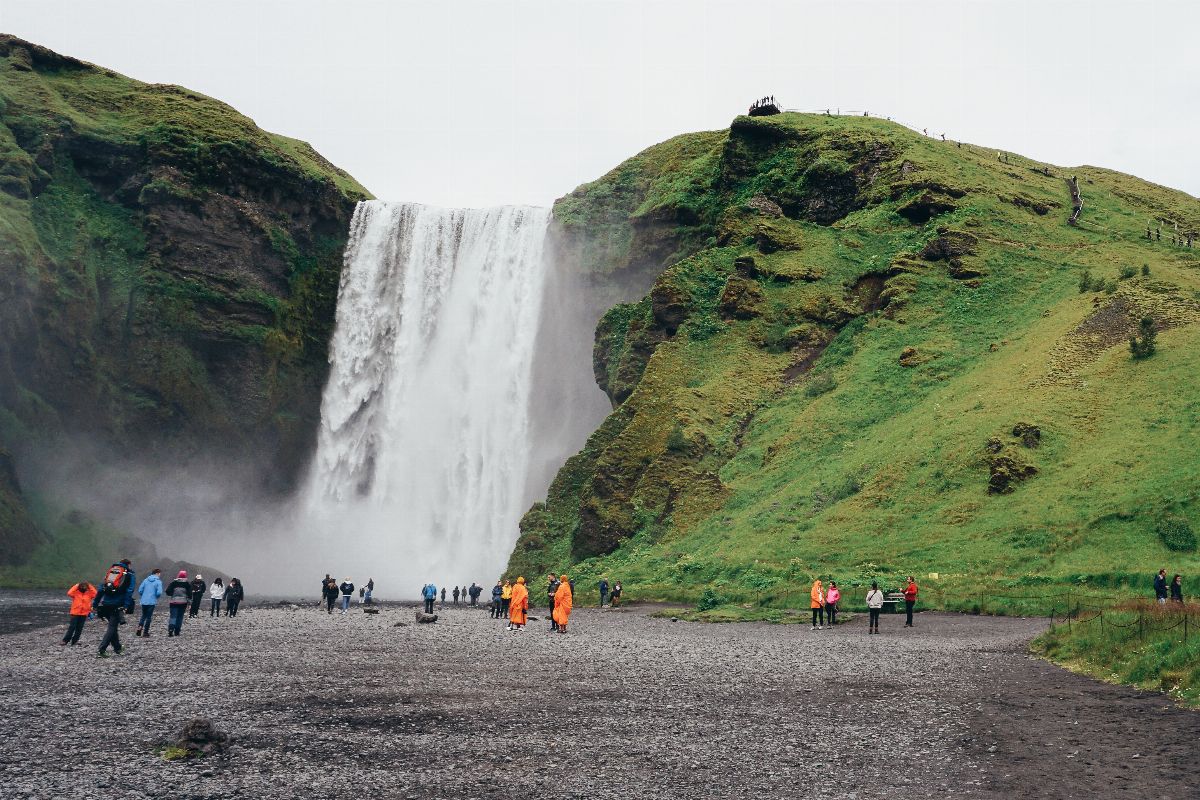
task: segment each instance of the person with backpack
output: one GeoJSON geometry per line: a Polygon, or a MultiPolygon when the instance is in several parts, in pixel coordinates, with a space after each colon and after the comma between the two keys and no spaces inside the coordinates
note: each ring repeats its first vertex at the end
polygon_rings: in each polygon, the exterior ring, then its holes
{"type": "Polygon", "coordinates": [[[437,595],[437,587],[432,583],[428,583],[423,587],[422,594],[424,601],[425,614],[432,614],[434,611],[434,605],[437,595]]]}
{"type": "Polygon", "coordinates": [[[528,600],[529,595],[523,576],[518,576],[516,584],[512,589],[508,607],[509,621],[508,630],[523,631],[527,622],[528,600]]]}
{"type": "Polygon", "coordinates": [[[67,594],[71,599],[70,620],[66,633],[60,645],[77,645],[98,590],[86,581],[82,580],[68,589],[67,594]]]}
{"type": "Polygon", "coordinates": [[[906,622],[904,627],[914,627],[913,620],[913,611],[918,593],[918,587],[913,576],[909,576],[907,585],[903,591],[905,601],[906,613],[906,622]]]}
{"type": "Polygon", "coordinates": [[[163,592],[163,585],[160,577],[161,569],[155,568],[147,578],[143,580],[138,590],[138,594],[141,613],[135,636],[140,637],[149,637],[152,617],[155,610],[157,601],[163,592]]]}
{"type": "Polygon", "coordinates": [[[600,599],[599,607],[604,608],[606,604],[609,591],[609,585],[606,579],[602,577],[598,584],[600,599]]]}
{"type": "Polygon", "coordinates": [[[831,581],[825,598],[828,623],[831,628],[836,624],[835,620],[837,612],[837,604],[840,599],[840,592],[835,581],[831,581]]]}
{"type": "Polygon", "coordinates": [[[236,617],[240,604],[244,598],[244,588],[242,582],[237,578],[231,578],[224,595],[226,603],[226,617],[236,617]]]}
{"type": "Polygon", "coordinates": [[[180,637],[184,617],[192,598],[192,585],[187,579],[187,570],[180,570],[176,578],[167,586],[165,593],[169,600],[169,612],[168,637],[180,637]]]}
{"type": "Polygon", "coordinates": [[[824,616],[825,596],[822,581],[817,578],[814,582],[810,591],[810,606],[812,613],[812,630],[823,630],[824,620],[824,616]]]}
{"type": "Polygon", "coordinates": [[[871,587],[866,597],[866,602],[869,613],[869,634],[879,634],[879,621],[880,615],[884,602],[884,594],[879,588],[877,582],[872,582],[871,587]]]}
{"type": "Polygon", "coordinates": [[[553,608],[552,615],[556,630],[561,634],[565,634],[573,605],[573,586],[565,574],[558,579],[558,586],[553,601],[553,608]]]}
{"type": "Polygon", "coordinates": [[[197,573],[192,580],[190,584],[190,595],[191,601],[188,616],[192,618],[197,618],[200,605],[208,587],[203,579],[201,574],[197,573]]]}
{"type": "Polygon", "coordinates": [[[98,657],[107,659],[109,646],[117,656],[123,654],[123,647],[119,635],[119,626],[125,623],[123,614],[132,613],[134,604],[134,591],[136,576],[129,559],[123,559],[110,567],[101,583],[93,604],[97,616],[108,624],[99,646],[98,657]]]}
{"type": "Polygon", "coordinates": [[[221,578],[217,577],[213,579],[208,592],[210,599],[210,617],[220,617],[221,613],[221,604],[225,596],[226,589],[221,578]]]}
{"type": "Polygon", "coordinates": [[[341,615],[346,615],[350,606],[351,600],[355,587],[349,576],[343,580],[340,586],[341,600],[341,615]]]}
{"type": "Polygon", "coordinates": [[[491,617],[498,620],[501,616],[502,600],[503,588],[498,580],[491,593],[492,600],[491,617]]]}

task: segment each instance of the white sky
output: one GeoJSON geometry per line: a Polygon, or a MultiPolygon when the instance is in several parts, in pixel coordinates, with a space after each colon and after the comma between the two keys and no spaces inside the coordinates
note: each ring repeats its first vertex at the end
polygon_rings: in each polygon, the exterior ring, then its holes
{"type": "Polygon", "coordinates": [[[1200,66],[1195,49],[1200,30],[1200,4],[1193,0],[1008,0],[890,0],[886,2],[771,0],[239,0],[58,2],[54,0],[0,0],[0,29],[148,82],[177,83],[228,102],[267,129],[306,140],[382,198],[447,205],[546,204],[647,146],[681,132],[724,127],[755,98],[773,93],[789,107],[870,110],[949,137],[995,146],[1066,166],[1085,163],[1111,167],[1200,195],[1200,160],[1196,156],[1200,109],[1200,66]]]}

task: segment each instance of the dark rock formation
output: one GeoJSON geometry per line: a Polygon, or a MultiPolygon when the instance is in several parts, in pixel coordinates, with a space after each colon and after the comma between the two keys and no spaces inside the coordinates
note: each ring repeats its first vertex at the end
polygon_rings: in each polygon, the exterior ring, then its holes
{"type": "Polygon", "coordinates": [[[1015,425],[1012,431],[1012,435],[1020,439],[1024,447],[1033,449],[1039,447],[1041,442],[1041,432],[1038,426],[1020,422],[1015,425]]]}
{"type": "Polygon", "coordinates": [[[173,743],[175,747],[185,751],[194,756],[206,756],[222,753],[228,746],[232,738],[226,733],[218,729],[210,719],[204,718],[194,718],[185,724],[178,739],[173,743]]]}

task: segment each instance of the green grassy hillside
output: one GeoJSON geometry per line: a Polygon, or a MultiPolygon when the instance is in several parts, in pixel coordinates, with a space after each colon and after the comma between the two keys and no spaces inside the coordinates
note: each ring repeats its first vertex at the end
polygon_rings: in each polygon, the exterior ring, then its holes
{"type": "Polygon", "coordinates": [[[1200,567],[1195,545],[1170,551],[1159,532],[1200,526],[1195,479],[1200,413],[1200,255],[1170,241],[1174,230],[1200,230],[1200,200],[1098,167],[1060,168],[982,147],[934,140],[882,120],[786,114],[767,118],[739,117],[728,131],[681,137],[650,150],[555,206],[564,226],[592,224],[597,240],[576,229],[600,271],[634,259],[645,217],[669,221],[657,235],[672,262],[641,302],[612,309],[597,328],[595,363],[598,381],[614,401],[614,412],[559,474],[546,501],[528,512],[509,569],[529,575],[570,564],[583,586],[604,575],[621,579],[637,596],[691,600],[710,588],[729,600],[748,600],[820,577],[852,582],[936,573],[938,591],[951,596],[979,582],[1004,591],[1045,584],[1140,588],[1161,565],[1189,576],[1200,567]],[[1133,360],[1127,340],[1147,315],[1158,332],[1155,355],[1133,360]],[[1078,226],[1069,225],[1074,175],[1085,203],[1078,226]],[[1146,240],[1147,224],[1162,228],[1162,239],[1146,240]]]}
{"type": "MultiPolygon", "coordinates": [[[[87,440],[108,460],[163,458],[177,464],[203,456],[255,463],[254,482],[285,490],[312,451],[344,245],[354,204],[368,192],[302,142],[268,133],[223,103],[179,87],[147,84],[0,34],[0,307],[0,444],[18,459],[57,452],[55,442],[87,440]]],[[[28,556],[32,536],[17,537],[17,525],[0,525],[0,561],[28,556]]],[[[0,519],[21,518],[20,530],[29,530],[18,485],[0,485],[0,519]]]]}

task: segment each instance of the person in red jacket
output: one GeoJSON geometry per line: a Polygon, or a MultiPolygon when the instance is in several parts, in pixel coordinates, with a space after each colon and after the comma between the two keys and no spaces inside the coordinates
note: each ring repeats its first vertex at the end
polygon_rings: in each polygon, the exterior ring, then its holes
{"type": "Polygon", "coordinates": [[[72,602],[70,613],[71,618],[67,631],[60,645],[77,645],[85,623],[92,609],[92,604],[97,594],[97,589],[86,581],[81,581],[69,589],[67,593],[72,602]]]}
{"type": "Polygon", "coordinates": [[[913,576],[909,576],[907,585],[903,591],[905,600],[906,614],[906,622],[904,627],[913,627],[913,611],[918,592],[918,587],[913,576]]]}

